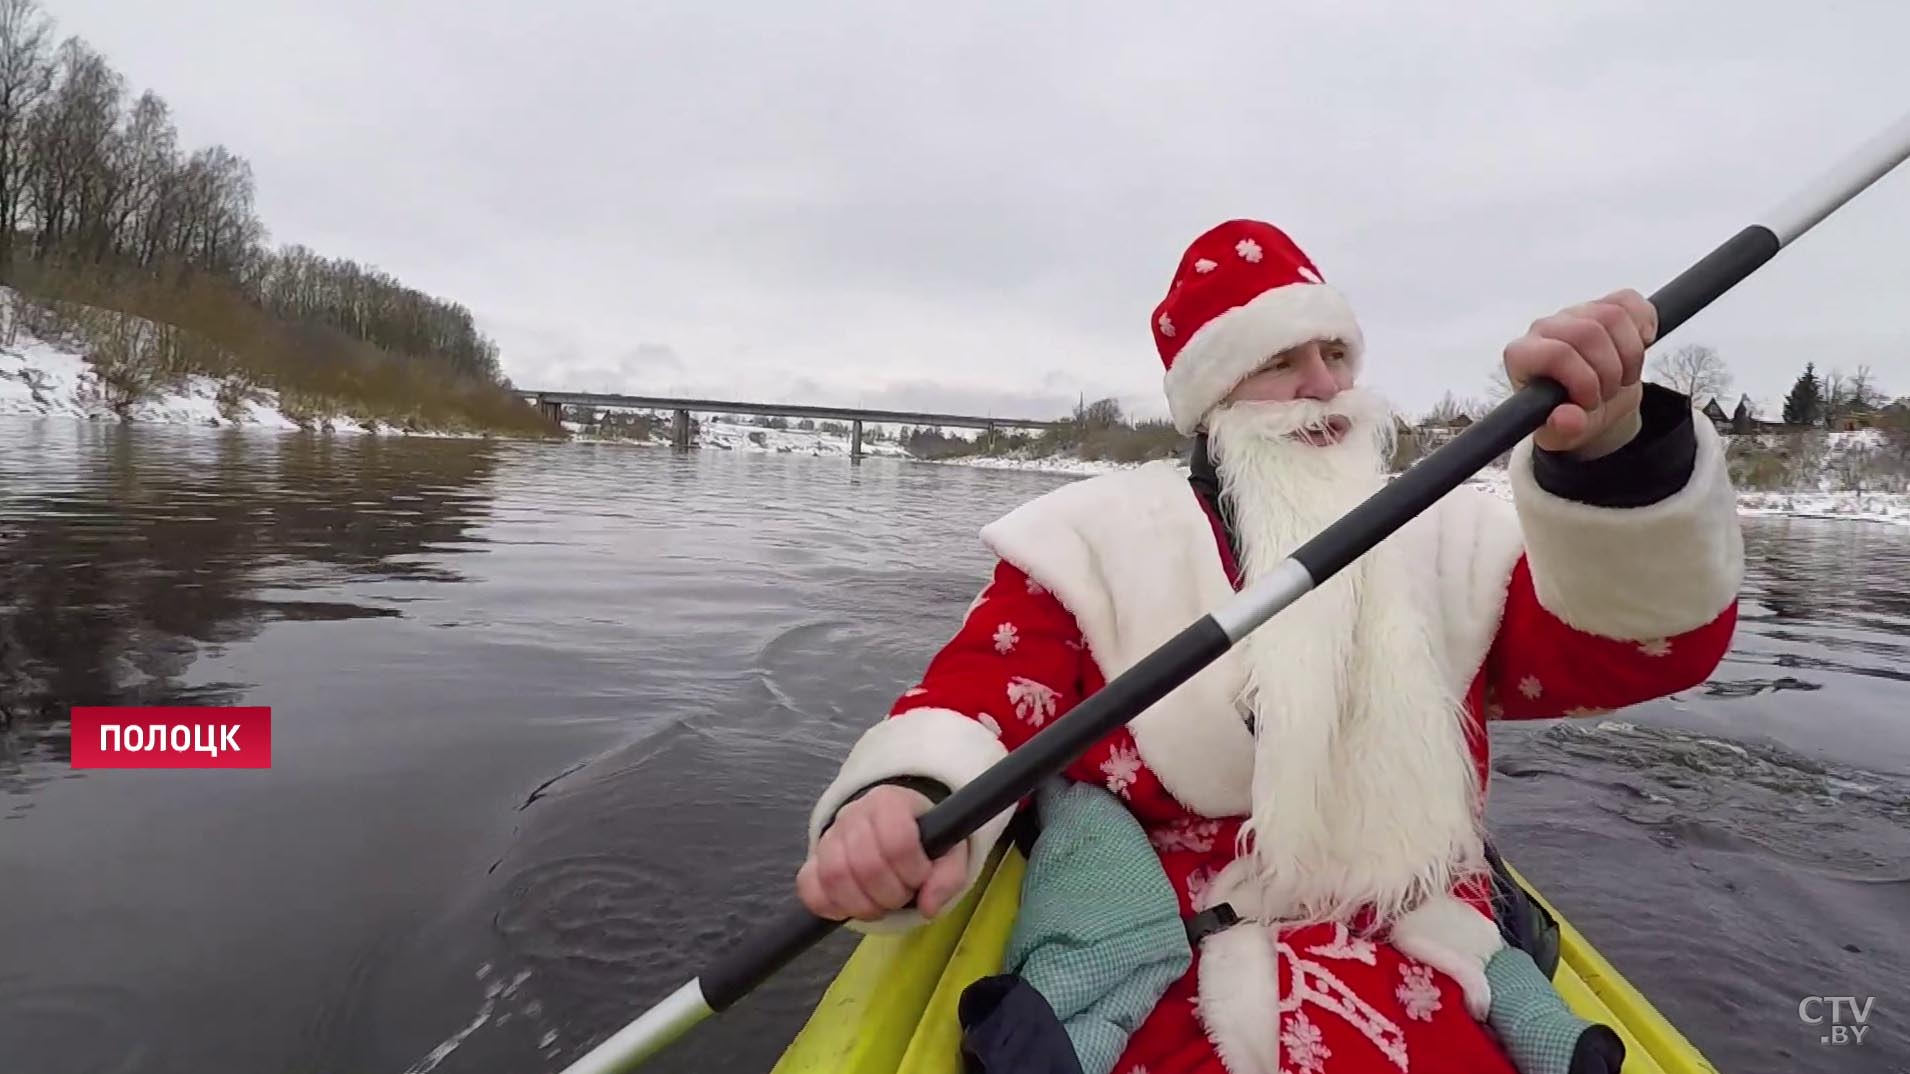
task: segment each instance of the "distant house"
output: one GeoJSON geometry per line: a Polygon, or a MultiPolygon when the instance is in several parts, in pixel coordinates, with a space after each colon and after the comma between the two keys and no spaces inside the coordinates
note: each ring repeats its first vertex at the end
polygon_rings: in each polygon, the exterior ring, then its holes
{"type": "MultiPolygon", "coordinates": [[[[1747,395],[1742,395],[1732,415],[1726,424],[1719,427],[1722,433],[1733,435],[1794,434],[1811,431],[1812,426],[1793,426],[1780,421],[1774,422],[1759,419],[1756,415],[1755,406],[1747,395]]],[[[1711,416],[1708,408],[1706,414],[1711,416]]]]}
{"type": "Polygon", "coordinates": [[[1447,443],[1474,423],[1474,418],[1464,414],[1460,414],[1453,417],[1437,420],[1429,418],[1421,421],[1416,428],[1415,435],[1429,447],[1436,447],[1447,443]]]}
{"type": "Polygon", "coordinates": [[[1732,432],[1732,418],[1726,414],[1716,397],[1712,397],[1700,410],[1711,421],[1719,433],[1723,434],[1732,432]]]}

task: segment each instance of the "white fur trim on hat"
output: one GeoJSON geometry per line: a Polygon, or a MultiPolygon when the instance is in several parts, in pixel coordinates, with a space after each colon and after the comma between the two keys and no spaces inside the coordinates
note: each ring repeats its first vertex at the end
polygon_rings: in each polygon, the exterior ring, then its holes
{"type": "MultiPolygon", "coordinates": [[[[949,709],[920,708],[881,721],[861,736],[830,786],[824,791],[813,810],[807,834],[812,850],[824,829],[851,796],[864,788],[890,778],[905,776],[926,777],[956,790],[1006,756],[1007,751],[998,738],[977,720],[949,709]]],[[[995,842],[1000,838],[1015,812],[1011,807],[985,823],[968,841],[967,873],[962,889],[963,894],[975,883],[995,842]]],[[[877,933],[906,931],[927,922],[918,910],[895,911],[874,923],[855,921],[845,923],[854,932],[877,933]]],[[[948,901],[951,907],[962,897],[959,893],[948,901]]]]}
{"type": "Polygon", "coordinates": [[[1541,489],[1532,475],[1532,442],[1529,437],[1514,450],[1508,468],[1539,603],[1560,620],[1579,631],[1619,640],[1643,640],[1685,633],[1711,622],[1736,599],[1743,574],[1743,544],[1722,443],[1708,419],[1696,418],[1697,451],[1693,472],[1686,487],[1663,500],[1642,507],[1620,508],[1594,506],[1558,497],[1541,489]]]}
{"type": "Polygon", "coordinates": [[[1174,423],[1182,434],[1192,435],[1211,409],[1278,352],[1313,340],[1336,339],[1345,344],[1356,367],[1363,351],[1363,337],[1352,310],[1342,295],[1327,284],[1295,284],[1274,288],[1208,321],[1182,346],[1165,375],[1164,386],[1174,423]]]}

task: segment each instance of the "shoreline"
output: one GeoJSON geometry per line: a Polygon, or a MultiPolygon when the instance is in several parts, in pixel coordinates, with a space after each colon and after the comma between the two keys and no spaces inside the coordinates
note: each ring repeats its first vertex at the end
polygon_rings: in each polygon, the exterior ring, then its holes
{"type": "MultiPolygon", "coordinates": [[[[221,403],[219,381],[200,375],[184,377],[176,386],[132,405],[123,416],[106,403],[97,373],[83,356],[59,345],[25,337],[14,346],[0,347],[0,416],[212,428],[348,436],[392,436],[550,443],[563,441],[503,433],[405,428],[338,415],[300,421],[281,410],[276,394],[260,389],[241,401],[221,403]]],[[[1867,492],[1798,489],[1779,491],[1740,491],[1737,497],[1740,516],[1879,523],[1910,527],[1910,493],[1867,492]]],[[[702,422],[697,449],[755,454],[847,458],[852,454],[847,436],[815,430],[779,429],[712,420],[702,422]]],[[[917,458],[893,441],[864,441],[864,456],[934,466],[1032,473],[1080,479],[1133,468],[1145,464],[1085,460],[1063,456],[1040,458],[969,456],[932,459],[917,458]]],[[[572,443],[668,449],[668,439],[591,436],[580,425],[565,423],[572,443]]],[[[1466,483],[1509,500],[1511,490],[1503,471],[1487,470],[1466,483]]]]}
{"type": "MultiPolygon", "coordinates": [[[[574,435],[566,442],[503,434],[403,429],[336,419],[321,427],[303,427],[270,407],[254,403],[245,420],[201,420],[212,403],[210,395],[169,395],[134,408],[133,416],[124,418],[103,407],[26,410],[8,406],[4,365],[0,365],[0,417],[57,418],[90,423],[151,424],[210,429],[247,429],[265,432],[352,436],[398,436],[423,439],[479,439],[503,442],[569,443],[665,451],[671,446],[664,440],[574,435]]],[[[1802,490],[1782,491],[1741,491],[1737,495],[1739,516],[1865,523],[1910,527],[1910,493],[1802,490]]],[[[1079,479],[1136,468],[1145,463],[1121,463],[1070,458],[1028,459],[976,456],[935,459],[915,458],[894,443],[865,444],[865,457],[930,466],[1027,473],[1079,479]]],[[[753,455],[795,455],[848,459],[849,447],[845,439],[826,434],[719,424],[717,436],[694,449],[753,455]],[[762,444],[750,441],[750,433],[764,433],[762,444]]],[[[1488,469],[1465,483],[1509,501],[1512,492],[1504,470],[1488,469]]],[[[10,356],[0,352],[0,363],[10,356]]]]}

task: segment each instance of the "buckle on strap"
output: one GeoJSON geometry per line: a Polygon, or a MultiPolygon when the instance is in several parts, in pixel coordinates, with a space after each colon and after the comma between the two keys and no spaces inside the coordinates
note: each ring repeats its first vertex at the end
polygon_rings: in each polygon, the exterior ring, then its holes
{"type": "Polygon", "coordinates": [[[1240,922],[1240,918],[1230,904],[1224,902],[1183,919],[1190,946],[1197,948],[1206,936],[1222,931],[1240,922]]]}

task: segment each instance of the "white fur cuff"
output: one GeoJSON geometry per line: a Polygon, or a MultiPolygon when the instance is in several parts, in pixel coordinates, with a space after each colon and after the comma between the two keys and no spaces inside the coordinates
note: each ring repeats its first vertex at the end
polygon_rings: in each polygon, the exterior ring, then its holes
{"type": "MultiPolygon", "coordinates": [[[[808,844],[813,849],[824,828],[852,795],[870,785],[898,776],[915,776],[934,780],[956,790],[1006,756],[1007,751],[996,736],[977,721],[952,710],[923,707],[882,721],[863,734],[851,751],[831,785],[823,793],[812,811],[808,831],[808,844]]],[[[1013,808],[994,817],[968,839],[967,874],[961,894],[973,886],[990,852],[1012,818],[1013,808]]],[[[849,929],[864,933],[902,932],[928,921],[918,910],[896,911],[877,922],[847,922],[849,929]]]]}
{"type": "Polygon", "coordinates": [[[1541,490],[1532,474],[1532,441],[1528,438],[1515,449],[1510,464],[1511,483],[1538,598],[1545,608],[1574,629],[1615,640],[1643,640],[1685,633],[1713,621],[1737,596],[1743,573],[1742,538],[1720,438],[1707,419],[1694,422],[1698,448],[1693,472],[1686,487],[1663,501],[1637,508],[1598,507],[1565,499],[1541,490]]]}
{"type": "Polygon", "coordinates": [[[1491,992],[1485,973],[1486,962],[1504,946],[1497,925],[1473,907],[1451,896],[1436,897],[1400,918],[1391,928],[1391,941],[1400,952],[1452,977],[1461,987],[1468,1011],[1476,1020],[1485,1021],[1490,1010],[1491,992]]]}
{"type": "Polygon", "coordinates": [[[1280,1074],[1280,1013],[1276,946],[1271,934],[1277,927],[1245,922],[1202,939],[1198,964],[1196,1007],[1205,1032],[1229,1074],[1280,1074]]]}

